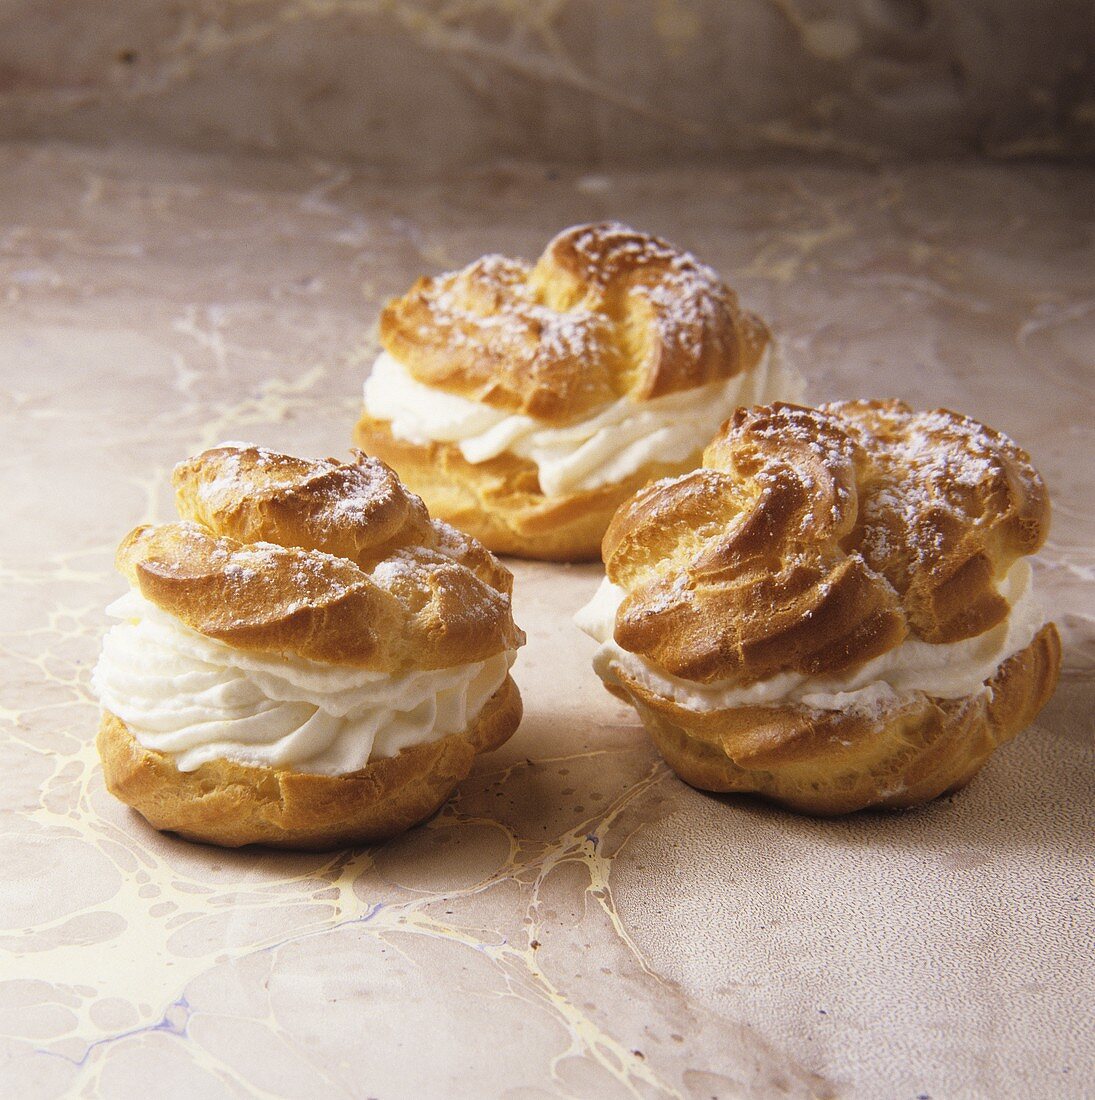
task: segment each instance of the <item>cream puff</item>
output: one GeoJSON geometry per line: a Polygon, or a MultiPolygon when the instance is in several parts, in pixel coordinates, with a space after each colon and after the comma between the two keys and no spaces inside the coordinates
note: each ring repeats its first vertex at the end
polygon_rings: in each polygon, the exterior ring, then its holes
{"type": "Polygon", "coordinates": [[[351,463],[303,460],[249,445],[225,444],[180,464],[173,473],[180,522],[138,527],[122,541],[116,563],[132,587],[108,611],[121,621],[108,632],[92,681],[103,707],[98,743],[107,787],[156,827],[229,848],[254,843],[290,848],[318,849],[384,840],[433,814],[470,770],[476,754],[496,748],[509,738],[519,724],[522,701],[508,671],[525,636],[512,622],[509,573],[477,542],[436,520],[384,463],[358,453],[351,463]]]}
{"type": "Polygon", "coordinates": [[[650,479],[684,472],[698,464],[703,447],[737,406],[799,396],[798,376],[781,364],[766,324],[739,307],[736,296],[709,266],[660,239],[615,223],[574,226],[554,237],[535,264],[491,254],[456,272],[419,280],[405,296],[389,301],[379,321],[382,350],[364,386],[364,411],[355,433],[357,444],[388,462],[436,515],[473,535],[495,552],[551,560],[596,559],[609,519],[620,504],[650,479]]]}
{"type": "Polygon", "coordinates": [[[738,411],[704,453],[701,469],[648,486],[617,511],[604,540],[605,583],[577,620],[600,644],[594,666],[609,690],[635,708],[670,766],[689,784],[715,792],[755,792],[801,812],[836,815],[870,806],[909,807],[964,786],[997,748],[1031,722],[1054,691],[1060,664],[1060,639],[1033,597],[1029,556],[1044,543],[1049,520],[1048,492],[1026,453],[1004,435],[946,409],[917,414],[900,401],[851,401],[811,409],[780,403],[738,411]]]}

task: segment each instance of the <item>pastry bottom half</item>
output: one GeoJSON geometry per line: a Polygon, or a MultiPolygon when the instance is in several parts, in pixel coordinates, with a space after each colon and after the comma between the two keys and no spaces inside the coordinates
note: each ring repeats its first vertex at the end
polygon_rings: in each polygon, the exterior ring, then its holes
{"type": "Polygon", "coordinates": [[[391,434],[389,423],[363,414],[354,431],[355,446],[390,465],[406,486],[423,498],[430,513],[478,539],[489,549],[500,554],[550,561],[600,561],[602,539],[616,508],[651,480],[687,472],[701,463],[703,442],[688,460],[677,463],[650,463],[626,480],[593,489],[555,497],[546,497],[540,490],[535,464],[509,453],[476,465],[467,461],[456,444],[438,443],[422,445],[399,439],[391,434]]]}
{"type": "Polygon", "coordinates": [[[458,783],[469,774],[475,755],[497,748],[511,736],[521,720],[522,702],[514,681],[508,676],[467,731],[403,750],[393,757],[374,761],[355,772],[338,776],[308,774],[267,767],[255,767],[224,760],[211,761],[190,772],[179,772],[170,756],[142,747],[122,720],[104,710],[97,741],[107,787],[112,794],[138,811],[154,828],[175,832],[187,839],[228,847],[258,844],[287,849],[321,850],[383,841],[430,817],[446,800],[458,783]]]}
{"type": "Polygon", "coordinates": [[[1054,692],[1060,667],[1060,640],[1055,626],[1047,623],[1026,648],[1001,664],[989,684],[992,690],[956,699],[936,699],[917,691],[877,710],[823,711],[805,707],[749,707],[699,713],[685,709],[651,692],[617,668],[619,684],[607,685],[615,695],[634,706],[669,766],[689,785],[712,792],[755,793],[802,813],[829,816],[872,807],[907,808],[959,789],[969,782],[996,748],[1010,740],[1032,721],[1054,692]]]}

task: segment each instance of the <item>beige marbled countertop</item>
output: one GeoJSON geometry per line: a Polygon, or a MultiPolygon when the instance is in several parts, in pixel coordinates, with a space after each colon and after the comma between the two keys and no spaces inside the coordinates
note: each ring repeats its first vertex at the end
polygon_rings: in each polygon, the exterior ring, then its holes
{"type": "Polygon", "coordinates": [[[4,843],[0,855],[0,1094],[206,1097],[659,1096],[1081,1097],[1095,1089],[1092,715],[1095,708],[1095,523],[1091,490],[1095,341],[1090,172],[1048,167],[783,168],[584,177],[529,168],[498,169],[441,185],[382,185],[338,167],[28,145],[0,147],[0,404],[5,520],[0,532],[4,843]],[[216,851],[155,834],[104,793],[92,746],[97,711],[87,688],[108,601],[122,586],[110,570],[113,545],[133,523],[170,516],[167,475],[174,461],[222,438],[247,438],[308,455],[345,451],[379,304],[415,276],[494,250],[530,255],[563,223],[611,214],[663,233],[706,257],[774,324],[817,398],[890,394],[967,411],[1012,434],[1030,449],[1056,496],[1055,526],[1037,575],[1066,641],[1066,676],[1038,723],[1000,753],[965,792],[913,813],[825,822],[799,818],[748,800],[711,798],[681,785],[658,760],[632,714],[600,690],[570,616],[597,584],[595,569],[517,565],[517,617],[531,638],[516,669],[527,717],[510,744],[481,762],[452,803],[429,824],[382,848],[324,856],[216,851]]]}

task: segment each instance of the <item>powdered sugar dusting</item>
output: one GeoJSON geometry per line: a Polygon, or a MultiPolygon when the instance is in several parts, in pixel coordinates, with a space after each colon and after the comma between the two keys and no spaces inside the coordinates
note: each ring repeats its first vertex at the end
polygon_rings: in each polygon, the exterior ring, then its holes
{"type": "Polygon", "coordinates": [[[573,249],[582,262],[582,277],[603,287],[622,279],[632,284],[633,292],[642,295],[652,306],[662,345],[671,351],[697,359],[717,348],[724,351],[723,344],[728,336],[736,339],[733,311],[733,295],[712,268],[698,260],[692,253],[678,249],[662,239],[639,233],[620,223],[615,222],[585,228],[572,236],[573,249]]]}
{"type": "Polygon", "coordinates": [[[614,222],[572,227],[551,240],[537,264],[490,254],[459,271],[424,281],[385,313],[390,336],[384,343],[397,359],[405,355],[420,381],[445,389],[450,379],[460,385],[454,392],[469,396],[468,378],[483,387],[475,399],[512,408],[515,397],[527,399],[529,415],[540,416],[531,397],[539,386],[550,386],[556,403],[582,413],[629,393],[640,398],[689,388],[738,373],[742,365],[741,345],[745,337],[735,297],[711,267],[664,241],[614,222]]]}
{"type": "Polygon", "coordinates": [[[426,345],[441,338],[451,352],[469,351],[476,355],[482,350],[508,367],[509,373],[533,376],[553,364],[573,362],[584,364],[586,369],[571,381],[574,391],[596,390],[597,366],[607,364],[613,352],[613,327],[608,317],[588,307],[558,311],[545,304],[528,281],[533,268],[526,262],[489,254],[452,277],[434,280],[428,297],[429,321],[418,328],[418,336],[426,345]]]}
{"type": "MultiPolygon", "coordinates": [[[[460,636],[455,648],[489,654],[490,647],[521,643],[510,614],[507,573],[472,539],[431,520],[421,499],[403,487],[391,468],[357,451],[353,462],[301,459],[245,444],[217,447],[179,465],[176,474],[180,504],[187,503],[198,520],[171,525],[156,547],[155,572],[200,585],[204,596],[195,627],[214,637],[269,634],[274,623],[341,605],[335,618],[306,616],[287,629],[295,644],[314,646],[309,632],[332,630],[340,653],[354,651],[353,659],[374,661],[377,631],[384,635],[384,645],[404,663],[461,657],[446,638],[460,636]],[[247,541],[260,531],[279,541],[247,541]]],[[[320,636],[313,643],[323,650],[326,642],[320,636]]]]}
{"type": "Polygon", "coordinates": [[[942,644],[985,637],[1014,611],[1006,579],[1017,557],[1033,552],[1045,536],[1045,490],[1025,453],[1006,437],[968,418],[943,410],[917,414],[900,402],[856,401],[811,409],[781,404],[739,410],[705,453],[705,468],[649,486],[614,520],[606,542],[608,575],[629,593],[620,609],[616,632],[620,644],[688,678],[705,681],[736,676],[763,680],[788,669],[811,675],[845,670],[889,652],[911,637],[930,652],[942,644]]]}
{"type": "Polygon", "coordinates": [[[949,551],[961,531],[992,525],[1014,508],[1019,494],[1033,494],[1037,476],[1022,451],[1010,440],[975,421],[943,409],[917,414],[897,405],[882,409],[865,402],[851,402],[827,407],[844,417],[849,435],[866,449],[873,469],[859,500],[865,528],[861,545],[866,559],[892,576],[894,568],[902,568],[906,575],[934,567],[949,551]]]}

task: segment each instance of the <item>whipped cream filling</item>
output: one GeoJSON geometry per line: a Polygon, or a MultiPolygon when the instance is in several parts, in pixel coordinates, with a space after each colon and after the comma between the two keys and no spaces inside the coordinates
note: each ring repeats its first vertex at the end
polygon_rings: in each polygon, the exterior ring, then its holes
{"type": "Polygon", "coordinates": [[[625,396],[598,409],[592,416],[560,427],[532,417],[509,413],[428,386],[415,380],[404,366],[386,351],[380,355],[364,385],[364,408],[373,419],[388,421],[394,436],[422,446],[435,442],[455,443],[467,461],[476,465],[509,451],[536,464],[542,493],[552,498],[624,480],[651,462],[682,463],[704,446],[738,406],[798,399],[803,386],[798,374],[783,365],[770,342],[756,367],[729,379],[641,402],[625,396]]]}
{"type": "Polygon", "coordinates": [[[1010,613],[1002,623],[978,636],[949,644],[931,644],[910,635],[898,646],[854,670],[836,675],[812,676],[790,671],[747,684],[731,679],[702,683],[676,677],[643,657],[623,649],[614,640],[616,611],[627,593],[605,578],[595,597],[575,615],[575,624],[601,644],[593,660],[596,673],[609,683],[619,683],[615,670],[619,669],[651,691],[687,709],[700,712],[750,706],[802,705],[822,710],[867,709],[917,691],[936,698],[954,699],[990,690],[987,684],[1001,663],[1028,646],[1046,620],[1033,592],[1030,562],[1020,558],[1001,581],[997,589],[1010,605],[1010,613]]]}
{"type": "Polygon", "coordinates": [[[504,681],[516,654],[508,650],[481,662],[397,675],[318,662],[294,656],[244,651],[198,633],[133,590],[109,606],[106,612],[122,621],[108,632],[91,682],[103,706],[123,721],[143,747],[170,755],[181,772],[193,771],[209,760],[224,759],[247,765],[277,767],[304,773],[340,776],[363,768],[369,761],[396,755],[401,749],[433,741],[468,728],[504,681]]]}

